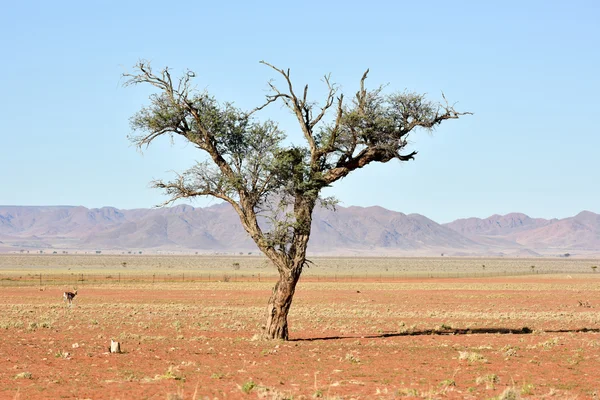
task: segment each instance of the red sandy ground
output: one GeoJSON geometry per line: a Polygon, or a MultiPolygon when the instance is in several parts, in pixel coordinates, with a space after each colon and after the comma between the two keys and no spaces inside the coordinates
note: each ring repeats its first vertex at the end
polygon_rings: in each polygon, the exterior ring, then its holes
{"type": "Polygon", "coordinates": [[[331,398],[355,399],[422,398],[476,399],[496,397],[508,388],[514,388],[523,398],[596,399],[600,393],[598,370],[600,366],[600,282],[596,279],[567,279],[501,278],[491,279],[414,280],[396,283],[358,283],[346,284],[304,283],[299,285],[290,316],[291,342],[253,340],[260,330],[270,285],[221,283],[172,286],[164,288],[100,287],[80,288],[77,306],[67,310],[61,303],[61,288],[0,288],[0,399],[146,399],[331,398]],[[120,340],[124,354],[109,354],[110,338],[120,340]]]}

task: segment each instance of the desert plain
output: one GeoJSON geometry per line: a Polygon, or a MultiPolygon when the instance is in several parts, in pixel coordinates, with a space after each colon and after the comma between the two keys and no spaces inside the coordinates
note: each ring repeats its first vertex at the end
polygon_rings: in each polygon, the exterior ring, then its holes
{"type": "Polygon", "coordinates": [[[4,254],[0,256],[0,399],[313,399],[380,399],[403,398],[446,399],[507,399],[511,398],[596,399],[600,394],[600,273],[595,270],[599,260],[571,258],[498,259],[462,258],[315,258],[300,280],[289,316],[290,341],[265,341],[261,339],[266,304],[276,278],[274,269],[261,257],[246,256],[56,255],[4,254]],[[64,290],[79,290],[74,304],[70,307],[61,300],[64,290]],[[109,352],[110,340],[120,341],[122,354],[109,352]]]}

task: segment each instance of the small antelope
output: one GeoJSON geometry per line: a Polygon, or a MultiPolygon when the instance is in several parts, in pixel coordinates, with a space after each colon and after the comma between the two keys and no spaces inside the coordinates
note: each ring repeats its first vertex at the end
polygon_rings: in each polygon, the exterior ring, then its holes
{"type": "Polygon", "coordinates": [[[63,295],[63,301],[68,303],[69,306],[71,306],[77,294],[77,290],[75,288],[74,292],[64,292],[63,295]]]}

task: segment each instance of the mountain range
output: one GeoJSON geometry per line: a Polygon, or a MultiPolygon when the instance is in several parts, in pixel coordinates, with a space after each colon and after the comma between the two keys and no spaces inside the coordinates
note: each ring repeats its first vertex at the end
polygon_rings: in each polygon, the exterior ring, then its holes
{"type": "MultiPolygon", "coordinates": [[[[308,253],[328,255],[416,255],[481,256],[485,255],[527,257],[546,255],[600,255],[600,215],[585,210],[572,217],[561,219],[532,218],[524,214],[493,215],[485,219],[475,218],[460,219],[446,224],[440,224],[420,214],[406,214],[377,207],[337,207],[336,211],[320,208],[315,209],[308,253]]],[[[88,251],[121,252],[126,251],[200,253],[258,252],[257,248],[241,226],[238,217],[229,204],[223,203],[204,208],[181,205],[168,208],[122,210],[111,207],[89,209],[81,206],[0,206],[0,252],[39,252],[88,251]]]]}

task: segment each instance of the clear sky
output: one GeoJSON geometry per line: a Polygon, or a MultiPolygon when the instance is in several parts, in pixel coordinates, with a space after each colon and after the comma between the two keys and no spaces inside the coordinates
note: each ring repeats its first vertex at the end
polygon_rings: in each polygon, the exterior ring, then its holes
{"type": "MultiPolygon", "coordinates": [[[[420,152],[414,162],[370,166],[347,177],[325,194],[338,196],[343,205],[377,205],[406,213],[420,213],[441,223],[464,217],[523,212],[534,217],[568,217],[586,209],[600,214],[600,22],[599,1],[332,1],[235,1],[229,2],[165,1],[4,1],[0,15],[0,119],[0,205],[82,205],[88,207],[148,208],[166,200],[161,193],[148,187],[148,181],[188,168],[200,154],[183,142],[158,141],[141,155],[128,141],[129,117],[147,102],[147,88],[123,88],[121,75],[141,59],[151,60],[155,68],[170,66],[176,74],[188,68],[197,72],[197,84],[223,101],[232,101],[246,109],[262,103],[268,80],[276,76],[258,61],[263,59],[290,70],[297,86],[309,83],[317,101],[323,74],[329,73],[352,96],[365,69],[370,67],[369,84],[373,87],[389,82],[388,89],[427,92],[431,99],[440,100],[442,90],[458,110],[473,111],[474,115],[444,123],[432,136],[424,132],[411,135],[412,148],[420,152]]],[[[298,127],[285,111],[276,106],[261,116],[279,119],[292,141],[298,138],[298,127]]],[[[190,204],[197,206],[216,204],[216,200],[198,200],[190,204]]]]}

